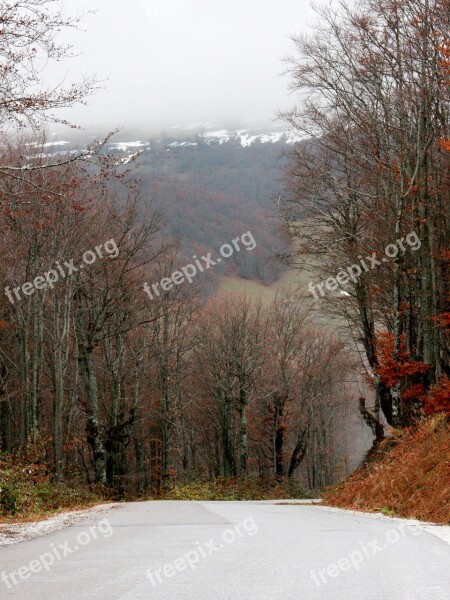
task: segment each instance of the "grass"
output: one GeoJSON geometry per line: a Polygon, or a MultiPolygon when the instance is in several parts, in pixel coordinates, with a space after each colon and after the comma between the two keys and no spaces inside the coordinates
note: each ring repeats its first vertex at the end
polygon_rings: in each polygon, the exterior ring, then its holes
{"type": "Polygon", "coordinates": [[[263,303],[269,303],[273,301],[277,293],[281,293],[288,290],[295,290],[302,283],[300,274],[294,271],[285,271],[278,281],[270,285],[265,285],[255,280],[247,280],[232,276],[226,276],[222,277],[219,289],[217,293],[230,292],[242,293],[250,297],[262,298],[263,303]]]}
{"type": "Polygon", "coordinates": [[[225,276],[221,278],[219,287],[216,293],[217,296],[228,293],[232,293],[243,294],[249,298],[257,300],[260,298],[264,306],[274,301],[277,294],[281,297],[284,292],[298,292],[300,296],[306,299],[305,306],[309,306],[313,308],[315,321],[323,326],[333,332],[337,331],[341,332],[343,327],[347,327],[347,321],[336,315],[332,315],[323,310],[321,301],[315,302],[313,297],[308,290],[308,285],[310,281],[315,281],[307,271],[297,271],[289,270],[284,272],[278,281],[269,285],[265,285],[258,281],[254,280],[248,280],[233,276],[225,276]]]}
{"type": "Polygon", "coordinates": [[[393,439],[385,440],[372,460],[364,465],[346,481],[325,494],[324,502],[333,506],[367,511],[380,512],[384,514],[448,524],[450,523],[450,416],[439,415],[422,422],[418,427],[398,432],[393,439]]]}
{"type": "Polygon", "coordinates": [[[171,500],[216,501],[237,501],[291,499],[304,499],[312,497],[294,481],[279,481],[275,480],[265,481],[255,477],[249,477],[240,479],[232,479],[220,478],[210,481],[201,481],[180,485],[174,485],[163,493],[158,499],[171,500]]]}

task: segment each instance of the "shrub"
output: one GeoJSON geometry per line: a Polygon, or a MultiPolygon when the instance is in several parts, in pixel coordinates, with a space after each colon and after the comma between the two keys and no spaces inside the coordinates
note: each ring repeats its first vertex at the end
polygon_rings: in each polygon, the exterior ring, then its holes
{"type": "Polygon", "coordinates": [[[248,478],[234,479],[220,478],[210,481],[198,481],[180,485],[175,485],[163,493],[163,498],[173,500],[213,501],[217,500],[228,501],[278,499],[303,499],[311,496],[301,488],[297,482],[290,480],[262,480],[256,477],[246,477],[248,478]]]}
{"type": "Polygon", "coordinates": [[[19,491],[12,484],[0,482],[0,514],[11,515],[16,514],[18,508],[19,500],[19,491]]]}

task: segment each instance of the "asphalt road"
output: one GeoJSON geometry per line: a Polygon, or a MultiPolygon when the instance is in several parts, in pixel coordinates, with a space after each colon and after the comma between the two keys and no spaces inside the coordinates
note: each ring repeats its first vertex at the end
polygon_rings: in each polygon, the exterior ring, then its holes
{"type": "Polygon", "coordinates": [[[447,543],[415,526],[317,506],[300,506],[245,502],[149,502],[119,505],[99,517],[85,519],[73,526],[55,533],[0,549],[0,598],[22,600],[176,600],[450,600],[450,547],[447,543]]]}

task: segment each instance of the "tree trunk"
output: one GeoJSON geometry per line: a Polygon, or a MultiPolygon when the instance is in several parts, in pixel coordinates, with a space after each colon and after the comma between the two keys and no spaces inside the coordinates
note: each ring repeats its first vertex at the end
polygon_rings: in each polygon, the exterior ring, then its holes
{"type": "MultiPolygon", "coordinates": [[[[308,434],[308,428],[303,429],[305,430],[300,430],[297,441],[296,445],[292,454],[288,471],[288,477],[292,478],[296,469],[302,462],[306,455],[307,444],[308,434]]],[[[313,483],[315,486],[315,477],[313,483]]]]}
{"type": "Polygon", "coordinates": [[[277,401],[275,405],[274,426],[274,442],[275,474],[277,478],[282,478],[284,475],[284,458],[283,454],[284,446],[284,435],[283,412],[283,406],[277,401]]]}
{"type": "Polygon", "coordinates": [[[247,416],[246,412],[247,404],[246,394],[244,390],[241,390],[239,407],[240,425],[240,450],[239,473],[241,477],[247,474],[248,446],[247,420],[247,416]]]}

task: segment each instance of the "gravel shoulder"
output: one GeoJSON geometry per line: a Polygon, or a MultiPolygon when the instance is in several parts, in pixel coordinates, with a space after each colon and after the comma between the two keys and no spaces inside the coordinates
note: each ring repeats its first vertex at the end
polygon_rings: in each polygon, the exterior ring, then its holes
{"type": "Polygon", "coordinates": [[[4,524],[0,523],[0,546],[8,546],[50,534],[75,524],[83,519],[100,516],[105,514],[118,504],[111,503],[109,504],[102,504],[91,508],[74,511],[64,512],[59,513],[47,519],[38,521],[15,524],[4,524]]]}

